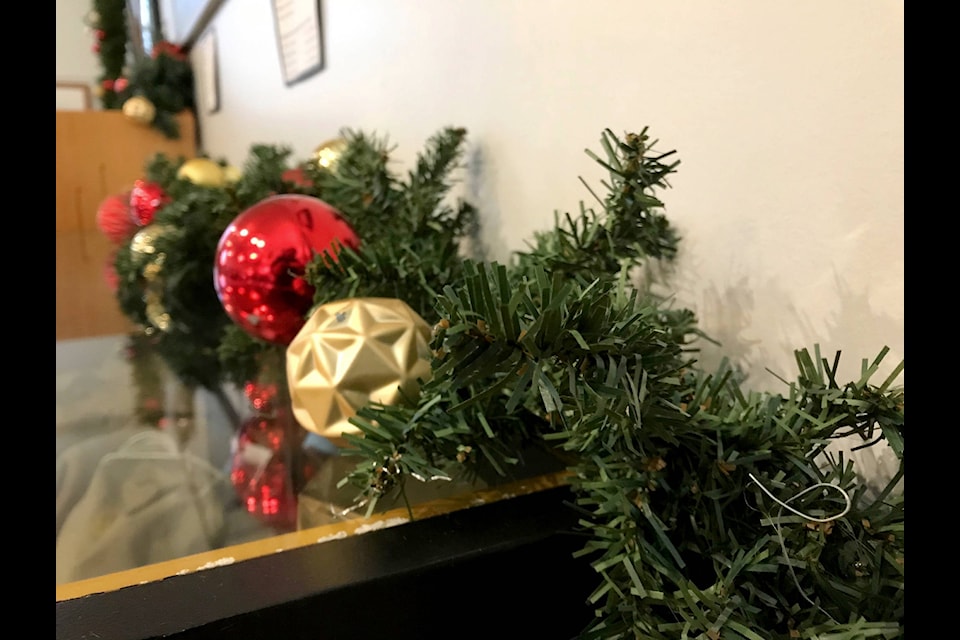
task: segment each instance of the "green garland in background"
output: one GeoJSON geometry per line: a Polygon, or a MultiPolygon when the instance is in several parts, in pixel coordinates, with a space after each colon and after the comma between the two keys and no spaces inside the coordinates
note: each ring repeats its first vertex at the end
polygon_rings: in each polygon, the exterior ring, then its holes
{"type": "Polygon", "coordinates": [[[133,120],[153,127],[169,138],[176,139],[181,135],[176,117],[181,112],[195,110],[194,81],[192,68],[182,48],[162,40],[161,34],[149,55],[137,56],[130,63],[128,14],[125,0],[94,0],[92,9],[85,19],[87,26],[94,30],[94,49],[98,56],[102,72],[98,79],[98,96],[104,109],[111,110],[123,109],[133,120]],[[142,102],[139,109],[129,109],[132,97],[142,102]]]}
{"type": "Polygon", "coordinates": [[[117,91],[117,80],[122,77],[127,60],[129,34],[127,20],[126,0],[93,0],[92,10],[85,19],[87,26],[94,30],[94,51],[98,56],[101,68],[101,74],[98,79],[101,92],[99,96],[104,109],[120,109],[125,99],[123,93],[126,83],[120,82],[121,91],[117,91]]]}
{"type": "MultiPolygon", "coordinates": [[[[340,483],[357,488],[355,508],[373,510],[379,502],[404,493],[409,483],[490,473],[507,476],[534,450],[551,454],[568,469],[585,543],[581,554],[596,570],[597,586],[589,599],[597,615],[582,638],[850,640],[903,637],[903,449],[904,394],[895,383],[904,363],[878,384],[872,382],[887,351],[864,363],[855,381],[837,380],[838,361],[805,348],[795,351],[798,373],[781,394],[749,392],[742,374],[727,363],[714,372],[698,367],[696,343],[703,335],[691,310],[673,308],[650,290],[629,285],[636,269],[673,261],[679,240],[657,195],[679,164],[670,152],[660,153],[646,129],[620,137],[606,130],[600,139],[606,157],[593,156],[610,172],[598,208],[564,216],[506,265],[461,256],[462,241],[476,231],[476,211],[468,204],[447,202],[466,132],[450,128],[435,135],[404,180],[390,172],[390,148],[383,139],[347,131],[347,145],[334,171],[305,162],[306,184],[284,179],[290,152],[282,147],[254,146],[239,181],[224,188],[201,187],[176,178],[177,163],[158,156],[147,172],[173,199],[156,214],[165,301],[174,323],[157,341],[160,353],[179,376],[209,386],[246,382],[260,373],[267,358],[283,363],[283,348],[260,342],[229,322],[214,293],[211,273],[217,239],[236,214],[271,194],[297,192],[317,196],[341,211],[362,239],[359,251],[342,250],[336,263],[313,260],[305,277],[316,289],[315,304],[354,296],[400,297],[434,326],[432,372],[412,406],[368,404],[352,420],[362,433],[346,436],[360,463],[340,483]],[[899,473],[877,493],[870,492],[851,461],[824,453],[833,439],[853,435],[869,446],[885,441],[900,460],[899,473]]],[[[146,259],[121,250],[117,263],[120,305],[133,319],[150,326],[143,299],[146,259]]]]}

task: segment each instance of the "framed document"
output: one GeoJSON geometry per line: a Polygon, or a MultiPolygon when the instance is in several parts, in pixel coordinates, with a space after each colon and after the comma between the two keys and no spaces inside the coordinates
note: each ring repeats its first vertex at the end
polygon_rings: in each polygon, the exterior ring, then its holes
{"type": "Polygon", "coordinates": [[[274,18],[282,73],[285,84],[289,86],[308,78],[323,69],[324,63],[320,0],[272,0],[274,18]]]}

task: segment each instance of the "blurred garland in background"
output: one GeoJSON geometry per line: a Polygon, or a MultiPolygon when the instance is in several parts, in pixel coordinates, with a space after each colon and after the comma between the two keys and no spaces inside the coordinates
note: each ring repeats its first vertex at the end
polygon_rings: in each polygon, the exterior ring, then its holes
{"type": "Polygon", "coordinates": [[[131,121],[155,128],[169,138],[178,138],[180,133],[176,115],[186,110],[194,111],[195,107],[193,70],[182,48],[163,40],[159,27],[155,27],[156,39],[149,56],[136,54],[130,47],[131,20],[124,0],[93,0],[93,7],[83,20],[94,36],[93,50],[98,56],[101,68],[96,92],[103,108],[107,110],[121,109],[131,121]]]}

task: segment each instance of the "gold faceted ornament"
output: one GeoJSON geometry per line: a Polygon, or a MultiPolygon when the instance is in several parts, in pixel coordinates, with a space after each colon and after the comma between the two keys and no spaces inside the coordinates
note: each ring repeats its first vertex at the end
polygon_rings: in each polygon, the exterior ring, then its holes
{"type": "Polygon", "coordinates": [[[318,167],[326,169],[331,172],[335,171],[341,155],[347,146],[347,140],[340,138],[336,138],[325,142],[318,146],[313,153],[313,161],[318,167]]]}
{"type": "Polygon", "coordinates": [[[122,113],[129,119],[139,124],[148,125],[152,123],[156,116],[156,107],[150,100],[143,96],[133,96],[125,101],[122,106],[122,113]]]}
{"type": "Polygon", "coordinates": [[[208,158],[198,158],[189,159],[181,165],[177,172],[177,177],[191,182],[198,185],[212,187],[222,187],[226,183],[225,170],[218,163],[208,158]]]}
{"type": "Polygon", "coordinates": [[[354,298],[324,304],[317,308],[287,347],[286,368],[294,417],[303,427],[322,436],[334,437],[359,431],[349,420],[358,409],[371,402],[392,405],[418,394],[420,381],[429,377],[431,327],[402,300],[391,298],[354,298]]]}

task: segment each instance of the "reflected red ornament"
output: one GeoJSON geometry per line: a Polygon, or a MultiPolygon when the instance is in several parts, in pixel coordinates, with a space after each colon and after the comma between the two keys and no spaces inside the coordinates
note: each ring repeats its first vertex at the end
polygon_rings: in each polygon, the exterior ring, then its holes
{"type": "Polygon", "coordinates": [[[234,441],[230,476],[231,482],[246,511],[259,520],[267,523],[280,530],[292,530],[296,527],[297,502],[291,463],[291,452],[299,449],[300,443],[291,438],[288,422],[274,417],[255,416],[247,419],[241,426],[234,441]]]}
{"type": "Polygon", "coordinates": [[[215,254],[214,275],[215,290],[228,316],[249,334],[262,340],[286,346],[291,341],[306,322],[306,314],[313,305],[314,288],[303,278],[306,266],[316,255],[325,253],[335,260],[340,248],[346,246],[357,249],[360,241],[355,232],[337,210],[315,197],[296,194],[282,194],[268,197],[239,214],[221,235],[215,254]]]}
{"type": "Polygon", "coordinates": [[[276,383],[265,383],[249,381],[243,386],[243,392],[250,404],[256,412],[263,414],[272,412],[274,408],[274,404],[278,394],[278,388],[276,383]]]}
{"type": "Polygon", "coordinates": [[[98,207],[96,218],[96,223],[101,232],[112,242],[118,245],[128,240],[134,235],[138,228],[131,216],[131,211],[129,203],[130,199],[129,193],[107,196],[98,207]]]}
{"type": "Polygon", "coordinates": [[[134,222],[140,226],[145,226],[151,223],[157,211],[170,200],[160,185],[141,179],[137,179],[130,193],[129,206],[134,222]]]}

